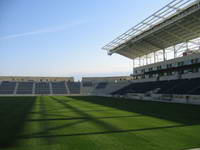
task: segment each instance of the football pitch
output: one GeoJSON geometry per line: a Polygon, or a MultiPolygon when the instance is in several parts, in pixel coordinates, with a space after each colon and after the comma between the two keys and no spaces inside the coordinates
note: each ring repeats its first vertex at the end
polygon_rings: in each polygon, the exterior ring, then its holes
{"type": "Polygon", "coordinates": [[[11,150],[183,150],[200,147],[200,106],[180,104],[176,104],[156,102],[139,101],[123,99],[100,97],[88,97],[42,96],[37,97],[0,97],[0,149],[11,150]]]}

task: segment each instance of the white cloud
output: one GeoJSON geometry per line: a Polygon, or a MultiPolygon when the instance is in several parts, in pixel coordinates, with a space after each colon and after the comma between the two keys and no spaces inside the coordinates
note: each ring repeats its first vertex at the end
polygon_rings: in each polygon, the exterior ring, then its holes
{"type": "Polygon", "coordinates": [[[50,27],[42,29],[29,32],[16,34],[9,35],[0,37],[0,40],[7,40],[17,38],[28,36],[42,34],[47,33],[58,32],[62,31],[78,26],[86,23],[86,21],[82,21],[78,20],[80,21],[76,21],[69,23],[59,26],[50,27]]]}

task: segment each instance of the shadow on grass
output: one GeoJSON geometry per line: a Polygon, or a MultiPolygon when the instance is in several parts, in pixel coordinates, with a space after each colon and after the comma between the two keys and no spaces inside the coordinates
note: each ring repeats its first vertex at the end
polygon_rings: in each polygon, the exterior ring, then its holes
{"type": "MultiPolygon", "coordinates": [[[[44,125],[41,129],[42,129],[42,131],[29,134],[25,135],[22,135],[18,138],[23,138],[21,139],[28,138],[42,138],[50,140],[54,138],[52,137],[57,137],[57,135],[55,135],[51,134],[51,131],[54,131],[59,129],[66,128],[85,122],[89,121],[106,130],[110,130],[108,131],[106,131],[105,134],[108,133],[122,132],[122,131],[114,126],[107,123],[100,119],[122,118],[142,117],[141,116],[143,115],[128,115],[116,116],[94,117],[89,114],[86,112],[81,110],[77,107],[71,106],[73,105],[68,104],[68,101],[64,101],[61,99],[53,97],[51,97],[51,101],[52,99],[54,102],[64,106],[67,110],[70,110],[70,112],[74,112],[81,116],[80,117],[76,117],[60,118],[46,118],[45,115],[46,114],[45,109],[45,105],[41,97],[40,102],[41,104],[40,109],[40,114],[42,115],[41,119],[30,119],[26,121],[30,121],[42,122],[44,123],[40,123],[44,125]],[[63,120],[67,121],[70,120],[75,120],[75,122],[68,123],[68,122],[62,125],[58,125],[53,127],[49,127],[47,122],[50,121],[56,121],[63,120]]],[[[64,134],[62,135],[69,136],[83,135],[92,134],[102,134],[105,132],[101,132],[95,133],[97,132],[92,132],[90,133],[84,133],[68,134],[64,134]]],[[[123,131],[123,132],[127,132],[125,131],[123,131]]],[[[59,134],[58,137],[60,136],[59,134]]]]}
{"type": "Polygon", "coordinates": [[[76,107],[72,106],[71,105],[66,102],[68,101],[64,101],[60,99],[54,98],[56,97],[51,97],[51,99],[62,105],[68,109],[72,110],[73,111],[81,116],[82,116],[88,119],[85,120],[91,121],[102,128],[109,130],[117,130],[119,129],[115,127],[109,124],[108,124],[105,122],[101,120],[99,120],[96,118],[83,111],[76,107]]]}
{"type": "Polygon", "coordinates": [[[200,106],[194,105],[179,104],[171,103],[158,102],[142,101],[128,99],[116,98],[100,97],[90,96],[92,97],[77,96],[73,96],[69,98],[71,98],[77,100],[84,101],[105,106],[127,111],[149,116],[154,117],[161,119],[167,120],[190,125],[193,124],[200,124],[200,106]]]}
{"type": "MultiPolygon", "coordinates": [[[[57,137],[83,136],[118,133],[139,132],[169,129],[185,127],[191,126],[200,122],[198,115],[199,111],[199,106],[186,105],[176,104],[171,104],[155,102],[134,101],[132,100],[119,99],[100,97],[70,97],[76,100],[86,101],[92,103],[99,104],[105,106],[116,108],[122,110],[139,113],[134,116],[116,116],[116,118],[131,117],[139,117],[145,115],[159,118],[178,122],[185,124],[151,127],[135,129],[120,129],[114,126],[99,119],[114,118],[112,117],[94,117],[87,113],[81,110],[77,107],[70,105],[67,101],[53,97],[50,99],[62,105],[67,109],[80,115],[82,117],[66,118],[62,118],[65,120],[75,119],[77,121],[58,126],[52,127],[47,128],[46,131],[50,133],[44,135],[44,132],[39,132],[28,135],[19,136],[23,139],[34,138],[44,138],[53,139],[57,137]],[[102,128],[106,130],[103,131],[93,132],[67,133],[59,134],[54,134],[48,131],[52,131],[60,129],[65,128],[79,124],[86,121],[89,121],[102,128]]],[[[34,120],[37,121],[52,121],[45,118],[45,120],[34,120]]],[[[34,121],[33,119],[29,121],[34,121]]],[[[60,118],[57,119],[60,120],[60,118]]]]}
{"type": "MultiPolygon", "coordinates": [[[[64,118],[55,118],[41,119],[28,119],[25,121],[32,121],[30,122],[35,121],[54,121],[58,120],[56,121],[63,120],[89,120],[92,118],[90,117],[66,117],[64,118]]],[[[106,119],[121,118],[131,118],[135,117],[133,118],[138,117],[143,117],[143,115],[123,115],[121,116],[116,116],[102,117],[94,117],[97,119],[106,119]]]]}
{"type": "Polygon", "coordinates": [[[25,136],[21,137],[22,139],[33,138],[49,138],[62,137],[79,136],[83,136],[96,135],[107,134],[122,133],[126,133],[130,132],[133,133],[137,132],[150,131],[154,130],[169,129],[184,127],[193,126],[188,124],[189,125],[173,125],[158,127],[145,128],[137,129],[120,129],[108,131],[96,132],[92,132],[80,133],[64,134],[57,134],[43,135],[39,135],[25,136]]]}
{"type": "Polygon", "coordinates": [[[8,147],[13,146],[17,138],[17,136],[20,132],[24,125],[26,117],[31,110],[34,104],[36,97],[0,97],[0,122],[1,120],[0,127],[0,148],[4,148],[8,147]]]}
{"type": "Polygon", "coordinates": [[[47,109],[48,111],[50,106],[50,109],[52,106],[47,105],[48,101],[45,100],[44,97],[40,97],[39,100],[39,112],[36,113],[40,115],[40,119],[28,119],[25,121],[35,121],[39,123],[41,131],[37,132],[34,132],[29,134],[19,135],[18,139],[19,138],[24,138],[41,137],[45,137],[45,140],[48,145],[54,143],[54,139],[52,138],[50,138],[51,132],[52,131],[73,126],[80,123],[85,122],[85,120],[83,119],[77,119],[77,121],[76,122],[72,122],[70,123],[66,122],[66,123],[61,125],[57,125],[53,127],[52,128],[48,122],[48,121],[59,120],[71,120],[73,119],[60,118],[56,118],[50,119],[46,117],[50,116],[52,116],[47,113],[47,109]]]}
{"type": "MultiPolygon", "coordinates": [[[[45,119],[47,119],[47,115],[45,114],[47,114],[47,110],[46,106],[47,108],[44,97],[40,96],[39,99],[39,110],[40,118],[45,119]]],[[[40,129],[42,130],[40,134],[46,135],[46,137],[49,133],[48,127],[49,129],[49,123],[47,122],[40,122],[39,126],[40,124],[40,129]]],[[[49,144],[53,143],[52,142],[52,140],[47,137],[46,139],[46,143],[49,144]]]]}
{"type": "Polygon", "coordinates": [[[79,121],[68,123],[66,123],[62,125],[58,125],[54,127],[48,127],[46,131],[48,131],[48,134],[44,134],[44,131],[37,132],[29,134],[21,135],[18,137],[21,139],[31,138],[40,137],[44,137],[49,140],[50,140],[52,134],[50,134],[51,131],[55,131],[56,130],[70,127],[75,125],[78,124],[85,122],[85,120],[77,120],[79,121]]]}

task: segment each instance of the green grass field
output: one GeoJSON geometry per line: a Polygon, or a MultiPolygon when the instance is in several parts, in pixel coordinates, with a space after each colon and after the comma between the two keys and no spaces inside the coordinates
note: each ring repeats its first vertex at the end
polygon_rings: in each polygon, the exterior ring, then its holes
{"type": "Polygon", "coordinates": [[[13,150],[182,150],[200,147],[200,106],[154,102],[137,101],[124,99],[120,99],[100,97],[58,97],[0,97],[0,149],[13,150]]]}

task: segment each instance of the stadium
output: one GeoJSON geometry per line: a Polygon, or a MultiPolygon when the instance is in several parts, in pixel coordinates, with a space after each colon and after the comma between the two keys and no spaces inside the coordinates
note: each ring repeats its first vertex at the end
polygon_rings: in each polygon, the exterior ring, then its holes
{"type": "Polygon", "coordinates": [[[0,76],[0,149],[11,150],[43,150],[47,149],[60,150],[70,149],[75,150],[158,150],[194,150],[200,149],[200,37],[200,0],[174,0],[163,7],[139,23],[104,46],[102,52],[106,51],[108,55],[118,54],[132,61],[132,73],[128,76],[123,76],[82,77],[80,81],[76,81],[73,76],[65,77],[23,76],[0,76]]]}

